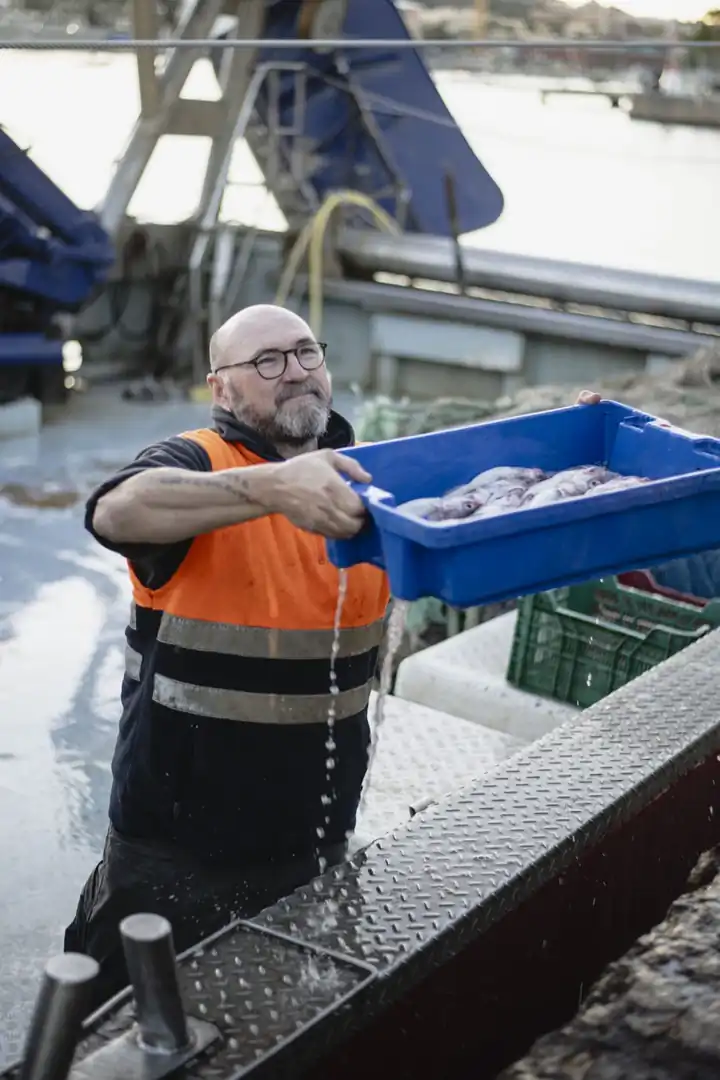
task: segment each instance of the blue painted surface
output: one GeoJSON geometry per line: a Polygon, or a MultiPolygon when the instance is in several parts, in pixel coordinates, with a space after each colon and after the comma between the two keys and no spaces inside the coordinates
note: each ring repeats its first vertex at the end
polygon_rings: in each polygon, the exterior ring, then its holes
{"type": "Polygon", "coordinates": [[[612,401],[595,406],[578,406],[348,450],[372,473],[374,485],[361,491],[371,516],[368,528],[355,540],[328,544],[331,560],[340,567],[368,561],[388,569],[393,594],[408,601],[431,595],[459,607],[498,601],[639,567],[654,565],[720,546],[720,440],[692,436],[657,424],[652,417],[612,401]],[[633,489],[509,513],[495,518],[436,523],[414,519],[396,511],[398,503],[424,496],[436,496],[494,465],[518,465],[553,471],[585,464],[602,464],[620,473],[648,477],[655,482],[633,489]]]}
{"type": "Polygon", "coordinates": [[[27,364],[61,366],[63,359],[63,344],[61,340],[46,337],[41,334],[0,334],[0,364],[6,365],[13,364],[23,365],[27,364]]]}
{"type": "MultiPolygon", "coordinates": [[[[74,311],[86,301],[97,286],[104,282],[114,261],[112,242],[94,214],[81,210],[72,203],[13,140],[0,127],[0,286],[27,298],[51,305],[57,310],[74,311]]],[[[7,311],[2,315],[7,322],[7,311]]]]}
{"type": "MultiPolygon", "coordinates": [[[[308,62],[319,76],[309,78],[304,134],[319,162],[309,181],[318,199],[339,188],[351,188],[370,195],[394,217],[398,210],[392,187],[398,175],[410,194],[406,230],[445,236],[452,235],[444,186],[446,169],[455,180],[459,232],[464,233],[490,225],[500,216],[503,206],[502,193],[470,147],[441,98],[419,52],[412,50],[348,50],[343,53],[262,49],[259,59],[308,62]],[[357,101],[363,102],[372,133],[358,113],[357,101]]],[[[392,0],[349,0],[343,33],[346,38],[408,40],[408,31],[392,0]]],[[[269,0],[263,35],[269,39],[298,37],[299,5],[296,0],[269,0]]],[[[280,100],[280,114],[283,125],[293,125],[293,75],[284,75],[280,100]]],[[[267,119],[268,99],[266,91],[260,95],[256,109],[263,120],[267,119]]],[[[293,139],[282,139],[285,152],[289,155],[293,139]]]]}

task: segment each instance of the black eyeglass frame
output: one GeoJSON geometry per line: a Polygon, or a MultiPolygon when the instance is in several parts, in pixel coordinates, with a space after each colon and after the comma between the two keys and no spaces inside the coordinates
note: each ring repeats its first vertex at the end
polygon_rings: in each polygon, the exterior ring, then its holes
{"type": "Polygon", "coordinates": [[[307,342],[306,345],[317,345],[320,350],[320,360],[311,367],[307,367],[300,359],[297,351],[306,346],[299,345],[287,350],[277,349],[267,351],[283,355],[283,366],[277,375],[268,376],[261,373],[259,365],[264,361],[270,358],[266,355],[247,361],[224,365],[217,368],[211,373],[215,374],[221,371],[233,368],[253,366],[260,377],[267,381],[273,381],[283,376],[287,370],[288,358],[293,354],[304,371],[311,371],[319,369],[325,361],[326,357],[327,343],[319,342],[307,342]]]}

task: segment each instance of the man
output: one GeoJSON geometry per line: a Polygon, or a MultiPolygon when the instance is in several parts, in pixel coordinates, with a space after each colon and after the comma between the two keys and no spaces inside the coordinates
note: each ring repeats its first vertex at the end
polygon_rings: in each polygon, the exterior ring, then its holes
{"type": "Polygon", "coordinates": [[[211,344],[212,429],[189,432],[153,445],[90,496],[85,524],[100,543],[128,558],[134,601],[128,630],[122,714],[113,765],[109,831],[102,860],[89,879],[65,939],[65,949],[89,952],[102,964],[101,1000],[127,983],[118,930],[119,920],[136,911],[154,911],[171,919],[177,949],[187,948],[237,916],[249,916],[311,879],[324,864],[341,861],[354,823],[368,756],[367,703],[389,596],[384,575],[367,565],[350,569],[336,664],[337,694],[330,695],[330,659],[338,595],[338,572],[327,560],[323,537],[351,538],[363,526],[364,508],[345,480],[370,481],[359,464],[335,451],[354,442],[350,424],[331,409],[330,383],[321,346],[303,320],[285,309],[263,305],[241,311],[216,333],[211,344]],[[332,699],[336,722],[326,723],[332,699]]]}
{"type": "Polygon", "coordinates": [[[304,321],[285,309],[262,305],[241,311],[216,333],[211,344],[212,429],[186,433],[153,445],[90,496],[85,524],[102,545],[127,557],[134,594],[122,691],[123,710],[113,764],[109,830],[103,858],[86,885],[64,948],[87,952],[101,963],[103,981],[98,993],[105,998],[127,983],[117,923],[132,911],[154,911],[172,920],[177,949],[187,948],[239,915],[249,916],[312,878],[323,864],[341,861],[353,826],[366,766],[369,739],[367,704],[389,596],[384,574],[366,565],[349,570],[336,665],[337,694],[330,695],[330,660],[338,596],[338,571],[327,559],[324,537],[348,538],[363,526],[364,507],[345,479],[367,482],[370,478],[356,462],[335,451],[354,442],[350,424],[330,409],[331,393],[324,352],[304,321]],[[336,723],[326,723],[332,701],[336,723]]]}

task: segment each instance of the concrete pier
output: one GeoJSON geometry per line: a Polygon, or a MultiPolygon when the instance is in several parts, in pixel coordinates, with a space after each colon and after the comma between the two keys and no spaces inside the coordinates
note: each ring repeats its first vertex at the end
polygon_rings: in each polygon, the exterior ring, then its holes
{"type": "Polygon", "coordinates": [[[716,128],[720,127],[720,96],[715,96],[703,98],[686,96],[678,96],[657,93],[655,94],[631,95],[629,113],[632,119],[642,120],[670,125],[680,125],[716,128]]]}

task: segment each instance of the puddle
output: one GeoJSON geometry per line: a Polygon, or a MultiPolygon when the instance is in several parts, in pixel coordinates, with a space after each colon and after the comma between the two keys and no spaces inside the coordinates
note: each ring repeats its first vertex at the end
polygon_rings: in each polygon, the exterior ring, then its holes
{"type": "Polygon", "coordinates": [[[64,509],[77,504],[81,498],[79,491],[64,490],[55,488],[39,489],[16,483],[2,483],[0,487],[0,496],[12,504],[23,508],[64,509]]]}
{"type": "Polygon", "coordinates": [[[339,988],[341,981],[339,973],[335,967],[324,963],[318,958],[310,956],[303,966],[297,986],[310,992],[332,991],[339,988]]]}

